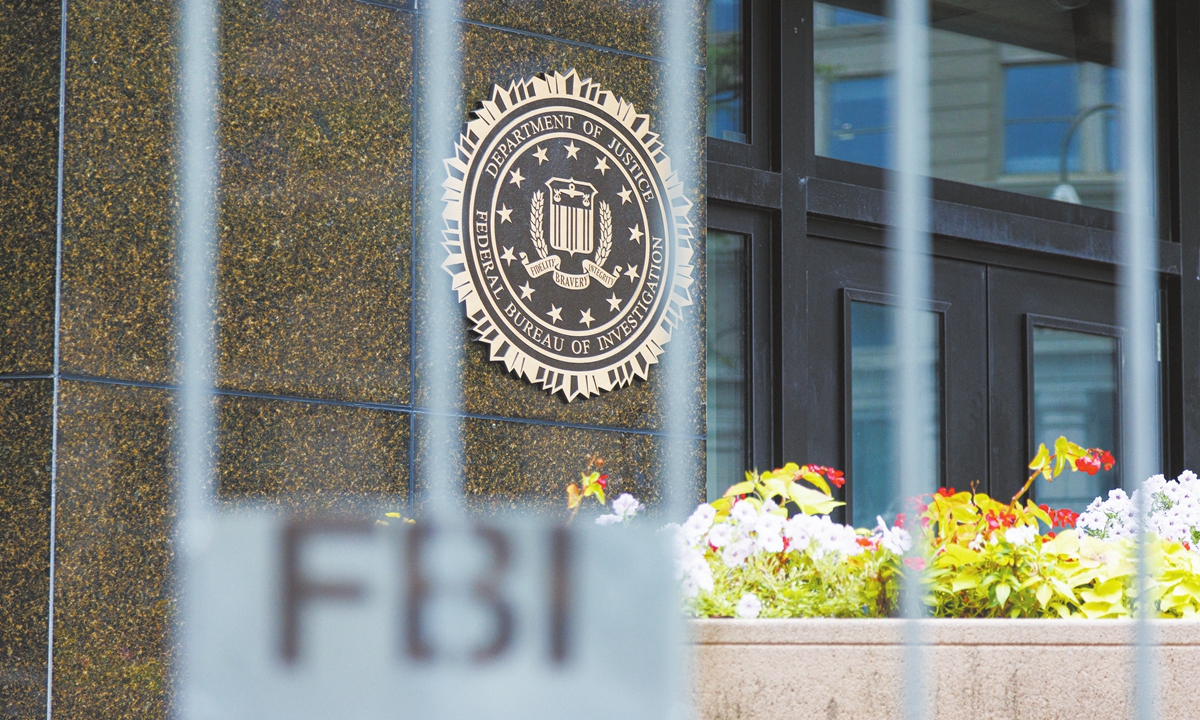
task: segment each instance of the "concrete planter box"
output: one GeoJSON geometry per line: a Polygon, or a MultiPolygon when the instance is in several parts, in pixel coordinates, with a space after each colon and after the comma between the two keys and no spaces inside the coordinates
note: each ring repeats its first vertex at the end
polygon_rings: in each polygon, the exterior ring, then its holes
{"type": "MultiPolygon", "coordinates": [[[[691,620],[694,670],[696,717],[706,720],[876,720],[901,718],[902,622],[894,620],[799,619],[795,620],[721,620],[691,620]]],[[[926,661],[938,720],[1056,720],[1125,720],[1130,717],[1133,623],[1124,621],[1048,620],[934,620],[925,622],[926,661]]],[[[1154,621],[1160,718],[1200,719],[1200,621],[1154,621]]]]}

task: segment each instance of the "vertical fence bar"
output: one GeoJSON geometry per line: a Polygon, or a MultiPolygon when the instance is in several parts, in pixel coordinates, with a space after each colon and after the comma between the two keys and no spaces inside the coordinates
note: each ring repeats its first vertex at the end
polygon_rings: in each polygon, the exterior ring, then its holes
{"type": "MultiPolygon", "coordinates": [[[[698,352],[704,352],[697,319],[698,307],[683,306],[681,294],[693,291],[681,288],[672,280],[667,311],[676,317],[669,348],[662,357],[659,381],[659,399],[665,413],[664,424],[665,435],[658,450],[664,516],[670,521],[683,522],[696,502],[699,479],[693,469],[698,467],[695,423],[698,417],[695,392],[700,370],[698,352]]],[[[676,181],[683,185],[683,202],[688,202],[697,188],[700,176],[693,158],[698,157],[697,144],[703,137],[698,90],[703,77],[697,72],[694,54],[699,46],[704,9],[701,0],[665,0],[662,20],[663,56],[662,132],[676,181]]],[[[686,676],[678,676],[669,684],[682,692],[673,699],[667,720],[688,720],[693,717],[689,695],[682,691],[690,685],[686,676]]],[[[681,653],[684,646],[683,626],[680,622],[673,630],[680,634],[673,640],[681,653]]],[[[672,673],[685,673],[685,659],[679,656],[672,665],[672,673]]],[[[676,242],[682,243],[681,228],[677,228],[676,242]]]]}
{"type": "Polygon", "coordinates": [[[428,444],[423,463],[425,502],[429,514],[441,517],[456,511],[460,486],[456,482],[456,461],[461,452],[459,333],[455,330],[462,325],[455,298],[445,287],[445,276],[439,267],[444,256],[446,218],[443,214],[442,184],[446,178],[445,158],[451,157],[461,123],[460,80],[461,53],[457,30],[458,0],[419,0],[419,42],[417,140],[421,142],[420,205],[414,210],[420,222],[416,246],[423,257],[419,266],[427,275],[423,302],[424,322],[416,324],[420,335],[421,388],[428,402],[425,433],[428,444]]]}
{"type": "MultiPolygon", "coordinates": [[[[931,248],[928,228],[930,195],[929,168],[929,86],[927,6],[925,0],[894,0],[893,56],[896,69],[892,85],[895,133],[891,150],[892,161],[890,207],[892,260],[889,282],[899,304],[896,328],[897,362],[894,368],[892,411],[893,435],[902,497],[914,497],[934,490],[931,458],[937,457],[936,448],[929,448],[929,429],[934,421],[936,401],[923,366],[930,344],[936,341],[927,322],[923,322],[923,302],[931,297],[931,248]]],[[[927,675],[920,620],[926,614],[920,585],[906,582],[901,591],[901,610],[906,620],[904,634],[904,717],[915,720],[927,717],[927,675]]]]}
{"type": "Polygon", "coordinates": [[[217,14],[214,0],[184,0],[181,6],[179,119],[180,123],[180,232],[178,238],[178,300],[180,389],[177,439],[180,473],[175,499],[177,505],[175,585],[178,602],[173,630],[179,652],[176,659],[173,715],[187,717],[196,716],[195,699],[189,692],[189,625],[181,621],[196,596],[189,570],[190,562],[203,548],[211,532],[211,500],[213,469],[213,304],[217,175],[217,14]]]}
{"type": "MultiPolygon", "coordinates": [[[[679,306],[678,321],[672,332],[670,349],[663,355],[660,384],[665,415],[665,438],[660,450],[665,511],[671,520],[681,520],[687,516],[696,498],[696,477],[691,459],[696,457],[694,420],[696,413],[694,394],[697,366],[694,354],[697,346],[696,308],[679,306]]],[[[682,183],[686,197],[696,190],[698,177],[694,161],[700,119],[697,92],[699,77],[693,60],[702,13],[696,0],[669,0],[664,5],[663,26],[664,52],[663,135],[676,180],[682,183]]],[[[669,302],[677,307],[676,294],[687,291],[674,287],[669,302]]]]}
{"type": "MultiPolygon", "coordinates": [[[[1122,91],[1122,160],[1125,178],[1121,205],[1119,303],[1122,323],[1126,329],[1123,431],[1122,435],[1125,476],[1129,483],[1141,484],[1156,471],[1160,457],[1157,404],[1157,306],[1156,239],[1154,213],[1153,150],[1153,12],[1151,0],[1125,0],[1121,4],[1120,58],[1124,76],[1122,91]]],[[[1151,611],[1144,599],[1149,585],[1146,559],[1146,492],[1140,492],[1137,510],[1140,531],[1137,535],[1137,589],[1139,601],[1135,634],[1134,717],[1145,720],[1155,717],[1154,652],[1147,619],[1151,611]]]]}

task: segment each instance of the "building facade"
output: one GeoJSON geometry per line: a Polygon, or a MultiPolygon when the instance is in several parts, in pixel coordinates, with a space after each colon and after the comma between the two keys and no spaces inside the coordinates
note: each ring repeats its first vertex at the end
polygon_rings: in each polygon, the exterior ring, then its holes
{"type": "MultiPolygon", "coordinates": [[[[171,667],[173,448],[177,402],[178,12],[174,4],[119,0],[4,2],[0,54],[1,213],[0,327],[0,716],[156,717],[166,715],[171,667]]],[[[463,453],[453,459],[468,506],[485,513],[521,508],[561,513],[565,487],[592,455],[605,458],[611,493],[630,492],[654,506],[665,461],[686,468],[698,496],[721,494],[747,468],[806,461],[846,469],[845,518],[863,526],[901,509],[892,467],[890,370],[895,362],[894,299],[888,283],[889,27],[877,0],[710,0],[696,11],[691,77],[708,95],[685,146],[700,178],[684,190],[695,229],[690,318],[703,331],[665,346],[687,363],[686,456],[662,459],[667,425],[661,370],[570,403],[498,363],[467,320],[455,324],[463,453]]],[[[448,359],[422,356],[426,299],[453,293],[442,255],[423,254],[416,230],[442,210],[423,202],[421,164],[433,152],[419,126],[421,7],[415,0],[238,0],[220,4],[216,389],[218,493],[304,511],[421,512],[423,466],[447,445],[428,433],[430,365],[448,359]]],[[[1038,444],[1062,434],[1089,446],[1120,448],[1123,330],[1117,318],[1120,76],[1114,57],[1115,9],[1109,0],[938,0],[932,3],[933,294],[923,300],[932,335],[923,377],[936,401],[929,472],[943,484],[1012,494],[1038,444]]],[[[1157,3],[1157,145],[1161,450],[1164,472],[1200,466],[1200,212],[1190,199],[1199,183],[1200,10],[1188,2],[1157,3]]],[[[663,12],[658,0],[462,0],[457,23],[462,120],[500,84],[575,70],[665,127],[663,12]]],[[[1038,501],[1076,507],[1124,481],[1117,470],[1034,488],[1038,501]]],[[[569,255],[600,247],[587,231],[555,242],[569,255]]]]}

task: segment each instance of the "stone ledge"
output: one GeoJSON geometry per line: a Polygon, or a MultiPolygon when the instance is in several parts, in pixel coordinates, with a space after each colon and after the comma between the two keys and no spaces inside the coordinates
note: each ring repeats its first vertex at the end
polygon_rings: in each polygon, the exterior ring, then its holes
{"type": "MultiPolygon", "coordinates": [[[[922,621],[922,636],[928,644],[942,646],[1030,645],[1113,646],[1133,644],[1134,624],[1133,620],[1031,619],[937,619],[922,621]]],[[[903,641],[903,619],[857,619],[813,618],[809,619],[699,619],[689,621],[693,644],[702,645],[762,644],[767,645],[893,645],[903,641]]],[[[1156,644],[1168,646],[1200,646],[1200,620],[1155,620],[1150,623],[1156,644]]]]}
{"type": "MultiPolygon", "coordinates": [[[[696,717],[705,720],[839,720],[882,720],[902,717],[903,659],[903,621],[895,620],[798,619],[794,620],[705,620],[690,621],[696,717]]],[[[1134,622],[1097,620],[922,620],[927,647],[925,661],[930,677],[931,719],[1009,720],[1124,720],[1131,715],[1134,622]]],[[[1199,717],[1196,688],[1200,688],[1200,621],[1152,621],[1154,636],[1160,646],[1155,652],[1160,718],[1184,720],[1199,717]]]]}

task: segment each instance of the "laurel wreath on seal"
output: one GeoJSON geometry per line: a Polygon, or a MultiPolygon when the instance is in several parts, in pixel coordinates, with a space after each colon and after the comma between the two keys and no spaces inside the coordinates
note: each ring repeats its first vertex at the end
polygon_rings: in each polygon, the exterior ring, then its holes
{"type": "MultiPolygon", "coordinates": [[[[543,191],[536,191],[531,198],[530,227],[531,239],[541,259],[548,256],[548,249],[543,230],[544,208],[544,195],[543,191]]],[[[599,201],[600,219],[600,236],[594,262],[602,268],[611,252],[612,244],[612,217],[610,205],[603,201],[599,201]]]]}
{"type": "Polygon", "coordinates": [[[599,201],[600,219],[600,238],[597,250],[595,261],[597,265],[602,267],[605,263],[612,247],[612,220],[611,211],[609,205],[603,201],[599,201]]]}
{"type": "Polygon", "coordinates": [[[548,253],[548,248],[543,233],[544,195],[542,191],[536,191],[533,196],[531,202],[530,226],[531,232],[531,238],[540,258],[545,258],[548,253]]]}

